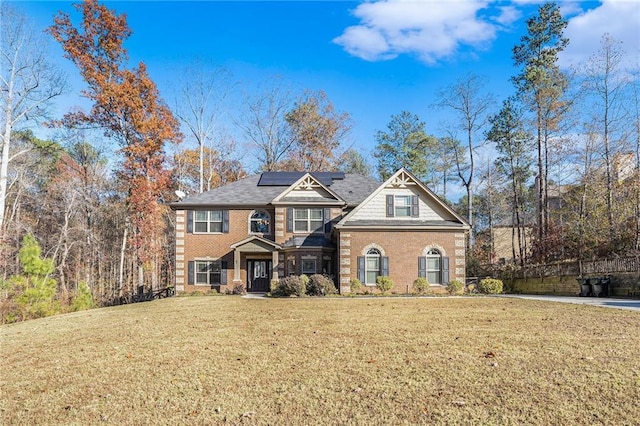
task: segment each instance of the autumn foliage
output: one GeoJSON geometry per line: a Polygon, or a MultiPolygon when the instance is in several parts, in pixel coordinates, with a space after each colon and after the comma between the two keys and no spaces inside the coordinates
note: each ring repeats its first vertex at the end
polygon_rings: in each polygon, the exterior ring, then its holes
{"type": "Polygon", "coordinates": [[[66,57],[76,65],[88,87],[82,94],[93,102],[90,112],[74,112],[67,114],[59,124],[70,127],[92,125],[103,129],[106,135],[113,138],[119,142],[124,160],[119,174],[127,193],[128,217],[133,229],[133,245],[136,250],[139,265],[152,260],[162,248],[159,241],[165,230],[163,216],[166,208],[157,202],[171,183],[171,174],[165,167],[164,143],[178,142],[182,139],[178,122],[160,97],[156,85],[149,77],[144,63],[139,63],[137,67],[127,68],[128,53],[122,43],[132,34],[124,15],[119,15],[94,0],[88,0],[74,6],[82,15],[82,20],[76,28],[68,14],[59,13],[49,31],[62,46],[66,57]]]}

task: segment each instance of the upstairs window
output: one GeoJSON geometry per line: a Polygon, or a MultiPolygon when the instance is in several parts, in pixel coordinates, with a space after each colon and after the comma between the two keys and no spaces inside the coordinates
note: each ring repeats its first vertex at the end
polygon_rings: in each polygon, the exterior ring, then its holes
{"type": "Polygon", "coordinates": [[[419,197],[416,195],[398,195],[388,194],[386,197],[386,217],[398,217],[402,218],[415,217],[419,217],[419,197]]]}
{"type": "Polygon", "coordinates": [[[394,212],[396,217],[411,217],[411,196],[400,196],[396,195],[394,198],[394,204],[395,208],[394,212]]]}
{"type": "Polygon", "coordinates": [[[268,213],[262,210],[259,210],[254,212],[251,216],[250,221],[250,233],[255,234],[270,234],[270,217],[268,213]]]}
{"type": "Polygon", "coordinates": [[[324,224],[323,208],[293,208],[293,232],[314,232],[323,230],[324,224]]]}
{"type": "Polygon", "coordinates": [[[194,220],[195,232],[200,233],[222,233],[223,227],[223,216],[222,211],[218,210],[213,211],[194,211],[194,220]]]}

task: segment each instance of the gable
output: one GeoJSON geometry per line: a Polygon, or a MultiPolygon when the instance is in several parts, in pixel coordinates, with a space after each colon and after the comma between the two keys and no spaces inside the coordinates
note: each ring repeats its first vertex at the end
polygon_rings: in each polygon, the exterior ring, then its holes
{"type": "Polygon", "coordinates": [[[315,203],[322,204],[335,204],[342,205],[346,203],[334,192],[311,174],[306,173],[276,197],[271,203],[276,204],[315,203]]]}
{"type": "Polygon", "coordinates": [[[445,204],[431,191],[408,171],[401,169],[381,185],[375,191],[340,222],[338,227],[343,226],[367,225],[372,226],[392,226],[396,225],[411,226],[450,226],[468,228],[468,224],[449,207],[445,204]],[[410,214],[401,215],[395,207],[411,200],[410,214]]]}

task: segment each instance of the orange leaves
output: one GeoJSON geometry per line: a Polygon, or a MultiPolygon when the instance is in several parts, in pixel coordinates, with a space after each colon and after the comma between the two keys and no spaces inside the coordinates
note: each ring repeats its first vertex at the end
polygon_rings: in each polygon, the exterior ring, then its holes
{"type": "Polygon", "coordinates": [[[135,245],[139,253],[152,254],[155,242],[164,232],[163,210],[157,201],[170,184],[170,172],[165,169],[164,143],[168,141],[181,142],[178,122],[160,97],[156,85],[149,77],[144,62],[134,69],[126,69],[127,52],[122,43],[132,33],[126,21],[126,16],[117,14],[94,0],[87,0],[75,6],[82,14],[83,18],[80,28],[74,28],[69,15],[59,14],[49,31],[62,46],[66,56],[74,62],[89,87],[83,93],[94,102],[90,114],[72,113],[65,116],[63,123],[68,126],[91,124],[102,127],[107,135],[115,138],[122,146],[121,152],[124,156],[123,168],[118,174],[127,184],[130,222],[134,225],[135,245]]]}

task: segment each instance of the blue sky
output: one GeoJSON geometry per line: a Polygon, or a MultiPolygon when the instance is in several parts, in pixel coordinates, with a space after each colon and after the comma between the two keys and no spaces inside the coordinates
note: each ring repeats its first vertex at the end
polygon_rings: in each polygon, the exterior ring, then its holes
{"type": "MultiPolygon", "coordinates": [[[[486,90],[494,93],[499,101],[513,92],[509,78],[517,73],[512,64],[511,50],[526,30],[524,21],[535,14],[539,1],[416,1],[388,0],[369,2],[328,1],[298,1],[276,2],[263,1],[135,2],[125,1],[105,2],[110,8],[127,15],[133,34],[127,42],[132,65],[143,60],[166,101],[171,105],[176,97],[175,89],[185,77],[182,68],[197,57],[212,67],[224,66],[232,73],[238,93],[255,91],[258,86],[273,82],[275,76],[298,92],[305,89],[325,91],[339,111],[349,112],[355,122],[348,142],[369,154],[373,148],[375,131],[384,129],[392,116],[406,110],[419,115],[427,124],[428,132],[439,136],[442,123],[451,119],[447,112],[435,109],[436,93],[471,71],[487,77],[486,90]]],[[[622,42],[630,64],[640,63],[640,1],[558,2],[569,23],[566,34],[572,41],[560,61],[564,67],[586,60],[597,49],[601,37],[606,31],[622,42]]],[[[46,28],[58,10],[74,14],[71,2],[19,1],[15,4],[36,22],[37,27],[46,28]]],[[[87,106],[78,96],[83,85],[71,63],[63,58],[60,48],[52,42],[52,58],[66,70],[72,83],[71,92],[58,104],[57,116],[73,105],[87,106]]],[[[233,134],[231,119],[224,120],[233,134]]]]}

